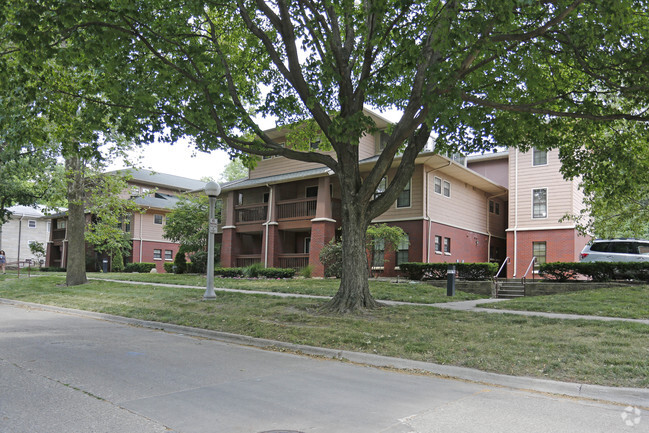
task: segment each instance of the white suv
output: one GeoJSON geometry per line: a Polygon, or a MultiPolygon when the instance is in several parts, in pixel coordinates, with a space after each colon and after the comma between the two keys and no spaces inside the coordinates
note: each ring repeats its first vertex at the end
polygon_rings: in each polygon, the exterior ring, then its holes
{"type": "Polygon", "coordinates": [[[580,261],[585,262],[596,262],[600,261],[613,262],[649,261],[649,240],[631,239],[612,239],[610,240],[595,240],[590,244],[585,246],[580,255],[580,261]]]}

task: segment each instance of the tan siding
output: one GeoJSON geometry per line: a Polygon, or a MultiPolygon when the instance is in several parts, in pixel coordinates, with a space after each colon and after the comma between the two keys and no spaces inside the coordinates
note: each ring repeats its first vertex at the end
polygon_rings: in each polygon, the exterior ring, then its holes
{"type": "Polygon", "coordinates": [[[464,229],[487,233],[487,218],[488,206],[485,192],[465,183],[438,172],[428,174],[429,201],[428,212],[431,219],[436,222],[464,229]],[[451,183],[451,194],[450,198],[434,192],[434,176],[451,183]]]}
{"type": "Polygon", "coordinates": [[[517,227],[521,229],[568,226],[572,225],[570,221],[558,222],[562,217],[574,210],[573,197],[574,185],[572,181],[565,181],[560,172],[560,163],[557,150],[548,152],[548,164],[543,166],[532,166],[532,151],[524,153],[511,150],[518,153],[518,179],[516,179],[516,154],[510,158],[510,184],[512,197],[510,201],[510,228],[517,227]],[[547,188],[547,218],[532,218],[532,198],[533,190],[547,188]],[[518,205],[518,218],[516,218],[516,205],[518,205]]]}
{"type": "Polygon", "coordinates": [[[361,138],[359,144],[359,159],[362,160],[373,156],[378,153],[378,147],[376,143],[378,142],[378,134],[364,134],[361,138]]]}
{"type": "MultiPolygon", "coordinates": [[[[397,209],[396,202],[384,213],[376,219],[378,221],[388,219],[409,219],[423,216],[423,166],[420,165],[415,168],[415,172],[413,174],[411,185],[411,194],[410,207],[398,208],[397,209]]],[[[391,182],[396,170],[390,170],[388,173],[388,182],[391,182]]]]}
{"type": "Polygon", "coordinates": [[[163,228],[166,221],[166,215],[162,212],[154,210],[150,210],[142,216],[141,234],[141,238],[147,240],[163,240],[163,228]],[[154,224],[154,214],[159,214],[163,215],[163,224],[154,224]]]}
{"type": "Polygon", "coordinates": [[[303,162],[282,157],[275,157],[273,158],[259,161],[256,167],[250,171],[250,179],[271,176],[307,170],[322,167],[321,164],[303,162]]]}

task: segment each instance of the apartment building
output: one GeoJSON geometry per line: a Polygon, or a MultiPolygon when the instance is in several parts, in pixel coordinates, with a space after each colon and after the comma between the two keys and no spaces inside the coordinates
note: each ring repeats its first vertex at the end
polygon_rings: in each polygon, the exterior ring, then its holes
{"type": "MultiPolygon", "coordinates": [[[[124,198],[130,197],[142,210],[133,214],[130,219],[124,222],[122,227],[125,232],[130,234],[132,245],[131,255],[125,258],[125,263],[133,263],[144,262],[155,263],[157,272],[164,272],[164,263],[173,261],[180,245],[163,238],[163,228],[165,224],[167,214],[171,212],[178,200],[179,194],[203,189],[206,184],[201,181],[173,175],[153,172],[148,170],[138,170],[130,169],[117,171],[129,174],[128,188],[123,193],[124,198]]],[[[52,228],[51,235],[47,250],[47,266],[65,267],[67,262],[66,254],[67,240],[67,214],[59,214],[52,217],[52,228]]],[[[89,247],[87,251],[89,271],[98,270],[104,257],[96,254],[89,247]]],[[[86,215],[87,220],[92,216],[86,215]]]]}
{"type": "Polygon", "coordinates": [[[30,244],[36,242],[46,245],[49,239],[51,228],[51,222],[49,217],[42,206],[32,207],[19,205],[8,208],[12,214],[8,221],[0,227],[0,249],[5,251],[8,263],[12,266],[16,266],[16,262],[20,261],[22,266],[26,265],[25,260],[30,261],[32,266],[38,266],[40,258],[33,255],[30,249],[30,244]]]}
{"type": "MultiPolygon", "coordinates": [[[[544,152],[535,150],[525,153],[512,149],[488,154],[457,158],[437,154],[428,148],[417,158],[412,179],[392,207],[372,222],[400,226],[408,234],[409,242],[399,245],[396,252],[378,247],[372,267],[381,276],[395,276],[402,262],[507,262],[504,270],[509,278],[523,277],[534,256],[537,264],[547,261],[575,261],[587,239],[579,236],[573,224],[561,220],[564,215],[578,212],[584,204],[577,182],[562,179],[557,151],[544,152]]],[[[319,259],[320,250],[335,236],[340,224],[340,188],[336,176],[326,167],[279,157],[262,159],[245,179],[223,185],[221,197],[224,203],[221,258],[223,267],[238,267],[260,262],[267,267],[292,267],[297,269],[311,264],[315,276],[325,275],[319,259]]],[[[369,172],[381,150],[382,133],[364,135],[359,142],[361,171],[369,172]]],[[[380,130],[388,125],[388,121],[373,113],[369,113],[380,130]]],[[[399,161],[398,157],[379,188],[388,185],[399,161]]],[[[282,130],[267,131],[279,144],[284,141],[282,130]]],[[[535,271],[532,265],[527,277],[535,271]]]]}

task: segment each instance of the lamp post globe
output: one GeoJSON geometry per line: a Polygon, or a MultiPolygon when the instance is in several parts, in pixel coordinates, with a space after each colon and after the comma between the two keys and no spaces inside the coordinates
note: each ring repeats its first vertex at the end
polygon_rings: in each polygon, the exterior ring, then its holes
{"type": "Polygon", "coordinates": [[[218,223],[215,217],[215,209],[216,197],[220,194],[221,190],[219,184],[213,181],[211,181],[206,183],[204,190],[209,199],[208,243],[207,277],[207,285],[203,300],[215,300],[216,296],[214,290],[214,237],[218,223]]]}

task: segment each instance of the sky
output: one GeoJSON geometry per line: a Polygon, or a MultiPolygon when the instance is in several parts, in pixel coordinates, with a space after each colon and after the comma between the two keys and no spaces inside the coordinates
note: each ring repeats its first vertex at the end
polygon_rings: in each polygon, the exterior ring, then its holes
{"type": "MultiPolygon", "coordinates": [[[[133,161],[139,156],[140,160],[135,162],[136,167],[150,170],[155,172],[175,175],[198,180],[205,178],[219,179],[225,167],[231,161],[225,151],[215,150],[209,153],[198,152],[188,141],[181,141],[172,145],[165,143],[153,143],[131,152],[130,157],[133,161]]],[[[401,113],[395,110],[388,111],[383,113],[373,110],[382,116],[392,121],[398,121],[401,113]]],[[[275,119],[257,119],[258,125],[263,129],[275,128],[275,119]]],[[[108,171],[125,168],[126,164],[122,160],[118,160],[106,167],[108,171]]]]}

